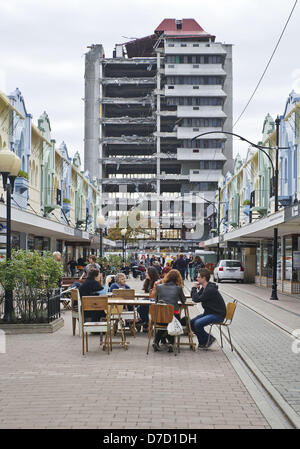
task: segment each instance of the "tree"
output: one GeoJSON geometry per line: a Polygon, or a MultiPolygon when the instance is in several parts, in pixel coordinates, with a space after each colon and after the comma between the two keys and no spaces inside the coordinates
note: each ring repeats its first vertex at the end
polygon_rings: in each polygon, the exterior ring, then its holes
{"type": "Polygon", "coordinates": [[[122,229],[125,227],[123,223],[125,222],[127,231],[125,235],[126,241],[132,240],[137,240],[141,235],[145,238],[150,237],[151,234],[148,228],[148,219],[142,218],[140,211],[138,209],[134,209],[127,214],[126,220],[124,216],[119,218],[117,222],[117,226],[113,228],[110,228],[107,234],[107,238],[111,240],[122,240],[123,237],[121,233],[122,229]],[[130,225],[133,224],[133,226],[130,225]]]}

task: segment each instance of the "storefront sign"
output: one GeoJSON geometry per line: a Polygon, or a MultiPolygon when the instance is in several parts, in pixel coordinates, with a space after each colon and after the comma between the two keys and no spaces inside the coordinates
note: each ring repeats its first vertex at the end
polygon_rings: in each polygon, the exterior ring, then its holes
{"type": "Polygon", "coordinates": [[[70,235],[74,235],[74,229],[73,229],[69,227],[66,227],[65,225],[64,230],[65,232],[70,235]]]}

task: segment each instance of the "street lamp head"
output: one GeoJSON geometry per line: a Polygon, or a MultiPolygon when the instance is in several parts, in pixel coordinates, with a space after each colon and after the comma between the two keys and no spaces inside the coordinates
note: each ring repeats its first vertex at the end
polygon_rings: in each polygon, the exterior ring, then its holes
{"type": "Polygon", "coordinates": [[[127,228],[125,228],[121,230],[121,234],[124,238],[127,232],[127,228]]]}
{"type": "Polygon", "coordinates": [[[191,232],[193,235],[195,231],[193,227],[190,232],[191,232]]]}
{"type": "Polygon", "coordinates": [[[13,152],[14,157],[14,161],[13,166],[11,170],[10,175],[11,176],[17,177],[21,168],[21,159],[14,153],[13,152]]]}
{"type": "Polygon", "coordinates": [[[97,217],[97,226],[100,228],[104,226],[105,224],[105,217],[101,214],[100,213],[97,217]]]}
{"type": "Polygon", "coordinates": [[[7,149],[2,149],[4,150],[0,150],[0,167],[1,173],[5,173],[9,176],[17,176],[18,173],[20,169],[21,163],[20,159],[15,155],[15,153],[7,149]]]}

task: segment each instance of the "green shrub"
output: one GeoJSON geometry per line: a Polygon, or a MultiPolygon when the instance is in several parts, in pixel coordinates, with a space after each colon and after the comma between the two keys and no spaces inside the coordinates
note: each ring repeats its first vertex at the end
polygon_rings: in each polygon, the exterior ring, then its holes
{"type": "Polygon", "coordinates": [[[29,177],[28,173],[22,170],[20,170],[18,174],[18,177],[24,178],[28,180],[29,178],[29,177]]]}
{"type": "Polygon", "coordinates": [[[42,254],[37,251],[32,252],[20,250],[18,251],[13,251],[11,259],[7,262],[5,259],[0,261],[0,285],[3,289],[0,293],[0,300],[4,301],[4,290],[13,291],[15,310],[15,322],[40,322],[44,319],[46,303],[48,298],[58,286],[58,282],[61,278],[63,274],[62,264],[54,259],[52,253],[49,252],[42,254]]]}

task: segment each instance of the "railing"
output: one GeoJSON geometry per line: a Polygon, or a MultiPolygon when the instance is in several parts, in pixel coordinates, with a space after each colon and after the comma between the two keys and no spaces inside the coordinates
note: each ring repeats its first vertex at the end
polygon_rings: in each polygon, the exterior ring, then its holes
{"type": "MultiPolygon", "coordinates": [[[[21,291],[19,290],[14,291],[13,304],[14,311],[12,317],[7,321],[6,319],[5,323],[10,324],[33,324],[50,323],[60,317],[60,289],[53,289],[49,290],[43,289],[26,290],[21,291]]],[[[5,308],[5,294],[2,290],[0,293],[0,323],[3,319],[5,308]]]]}

